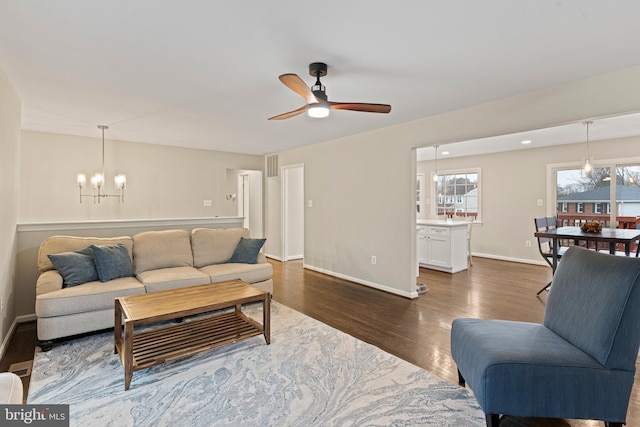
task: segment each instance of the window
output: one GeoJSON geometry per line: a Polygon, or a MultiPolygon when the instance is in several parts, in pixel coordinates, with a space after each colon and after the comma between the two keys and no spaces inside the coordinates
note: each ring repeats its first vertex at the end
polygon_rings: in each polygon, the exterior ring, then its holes
{"type": "Polygon", "coordinates": [[[640,166],[639,162],[624,164],[617,164],[613,161],[608,162],[604,160],[603,165],[593,168],[592,172],[587,174],[581,169],[560,169],[554,170],[556,181],[556,189],[557,213],[559,220],[570,225],[577,224],[581,221],[593,219],[603,222],[605,227],[635,227],[635,220],[640,214],[640,166]],[[564,204],[568,204],[569,209],[565,211],[564,204]],[[585,204],[589,211],[585,213],[585,204]]]}
{"type": "Polygon", "coordinates": [[[418,218],[423,218],[425,215],[425,205],[423,189],[425,188],[425,177],[423,173],[418,173],[416,179],[416,213],[418,218]]]}
{"type": "Polygon", "coordinates": [[[435,195],[433,197],[436,215],[445,215],[472,216],[479,220],[480,214],[480,168],[463,171],[439,171],[437,182],[435,184],[435,195]]]}
{"type": "Polygon", "coordinates": [[[600,214],[604,213],[609,214],[610,214],[611,210],[611,204],[609,203],[604,203],[600,202],[598,203],[594,203],[593,206],[593,213],[600,214]]]}

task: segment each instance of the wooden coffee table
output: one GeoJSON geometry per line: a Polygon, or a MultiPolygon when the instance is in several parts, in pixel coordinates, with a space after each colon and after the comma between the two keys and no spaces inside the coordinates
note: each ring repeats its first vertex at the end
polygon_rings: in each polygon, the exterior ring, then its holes
{"type": "Polygon", "coordinates": [[[134,371],[147,368],[168,361],[175,360],[251,337],[263,334],[267,344],[270,344],[270,293],[237,280],[122,297],[115,299],[115,353],[119,355],[124,368],[125,390],[129,389],[134,371]],[[263,301],[263,321],[262,325],[242,313],[241,304],[263,301]],[[234,311],[220,314],[215,314],[195,320],[181,322],[181,318],[231,307],[235,307],[234,311]],[[172,323],[141,331],[136,331],[136,327],[170,320],[179,319],[178,323],[172,323]]]}

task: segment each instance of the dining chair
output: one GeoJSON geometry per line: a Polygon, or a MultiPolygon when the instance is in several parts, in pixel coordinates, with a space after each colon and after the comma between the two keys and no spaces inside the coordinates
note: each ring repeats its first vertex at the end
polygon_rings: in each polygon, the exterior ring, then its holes
{"type": "Polygon", "coordinates": [[[609,427],[621,427],[625,422],[635,375],[640,338],[640,260],[634,257],[618,257],[579,247],[573,245],[565,254],[557,269],[546,305],[543,324],[516,321],[461,318],[453,320],[451,330],[451,355],[457,366],[460,386],[469,385],[485,415],[487,427],[497,427],[502,415],[525,417],[601,420],[609,427]]]}
{"type": "MultiPolygon", "coordinates": [[[[552,269],[552,275],[555,274],[553,259],[553,246],[554,242],[553,238],[539,237],[537,239],[539,251],[541,255],[546,262],[552,269]]],[[[535,218],[534,223],[536,232],[545,231],[557,228],[557,221],[555,217],[543,217],[539,218],[535,218]]],[[[568,248],[567,246],[559,246],[557,256],[559,261],[568,248]]],[[[552,281],[551,281],[538,291],[536,295],[540,295],[543,291],[547,290],[548,291],[551,285],[552,281]]]]}

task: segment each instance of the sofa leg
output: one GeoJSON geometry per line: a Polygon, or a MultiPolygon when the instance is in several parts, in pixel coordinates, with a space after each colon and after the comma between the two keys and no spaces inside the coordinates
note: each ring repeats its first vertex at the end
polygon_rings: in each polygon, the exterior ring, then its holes
{"type": "Polygon", "coordinates": [[[604,421],[605,427],[623,427],[623,423],[613,422],[608,422],[604,421]]]}
{"type": "Polygon", "coordinates": [[[464,378],[458,369],[458,382],[460,386],[465,387],[466,385],[465,379],[464,378]]]}
{"type": "Polygon", "coordinates": [[[499,414],[486,414],[486,423],[487,427],[498,427],[500,418],[499,414]]]}
{"type": "Polygon", "coordinates": [[[41,349],[43,352],[47,352],[51,350],[53,346],[53,341],[51,340],[46,340],[42,341],[43,340],[39,341],[39,345],[41,349]]]}

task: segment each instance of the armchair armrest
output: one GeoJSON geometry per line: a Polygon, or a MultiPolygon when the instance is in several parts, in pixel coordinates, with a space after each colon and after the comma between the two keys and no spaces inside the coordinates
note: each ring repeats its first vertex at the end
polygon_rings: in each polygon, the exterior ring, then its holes
{"type": "Polygon", "coordinates": [[[62,289],[63,285],[63,279],[57,270],[49,270],[40,274],[37,280],[36,285],[36,296],[62,289]]]}

